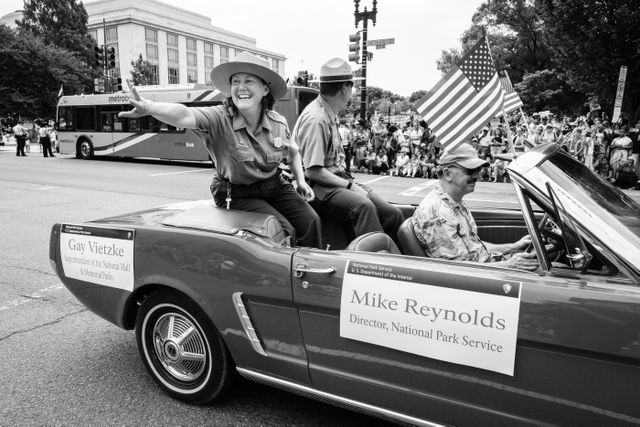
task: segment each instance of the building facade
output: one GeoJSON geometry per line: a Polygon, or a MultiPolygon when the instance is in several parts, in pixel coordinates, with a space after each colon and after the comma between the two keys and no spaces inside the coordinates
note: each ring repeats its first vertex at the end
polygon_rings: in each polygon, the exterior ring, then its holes
{"type": "MultiPolygon", "coordinates": [[[[131,78],[132,62],[137,60],[140,56],[152,64],[155,72],[151,84],[174,84],[200,83],[212,85],[210,72],[215,66],[233,59],[240,52],[249,51],[268,61],[272,69],[284,77],[285,73],[285,56],[279,53],[257,48],[255,39],[212,25],[210,17],[189,11],[155,0],[99,0],[83,3],[88,15],[88,29],[98,45],[103,45],[114,48],[116,67],[109,71],[110,77],[131,78]]],[[[0,18],[8,26],[15,27],[14,21],[22,17],[21,11],[17,11],[0,18]]]]}
{"type": "Polygon", "coordinates": [[[255,39],[212,25],[209,17],[154,0],[99,0],[83,4],[89,16],[88,27],[97,44],[115,48],[116,66],[110,77],[130,78],[133,63],[140,55],[154,66],[155,71],[152,84],[178,84],[195,83],[212,84],[210,73],[215,66],[228,61],[243,51],[249,51],[267,60],[274,71],[284,76],[285,57],[281,54],[257,48],[255,39]]]}

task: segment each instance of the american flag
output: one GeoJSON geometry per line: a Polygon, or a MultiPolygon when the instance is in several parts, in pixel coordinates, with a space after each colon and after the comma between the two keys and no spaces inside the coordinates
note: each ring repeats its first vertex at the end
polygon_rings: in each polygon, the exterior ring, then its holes
{"type": "Polygon", "coordinates": [[[415,104],[415,108],[427,123],[444,148],[451,149],[463,142],[468,141],[472,135],[476,133],[491,119],[501,112],[504,98],[504,94],[489,49],[485,36],[462,58],[459,65],[454,67],[420,100],[415,104]]]}
{"type": "Polygon", "coordinates": [[[504,76],[500,76],[500,82],[502,86],[503,90],[505,94],[504,103],[504,110],[506,114],[521,107],[524,105],[522,101],[516,91],[514,90],[509,77],[505,70],[504,72],[504,76]]]}

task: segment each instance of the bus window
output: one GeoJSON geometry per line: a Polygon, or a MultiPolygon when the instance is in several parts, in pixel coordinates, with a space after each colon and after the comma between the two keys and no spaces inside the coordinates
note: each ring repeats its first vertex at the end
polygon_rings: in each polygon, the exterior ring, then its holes
{"type": "Polygon", "coordinates": [[[123,130],[123,119],[118,116],[117,113],[114,113],[112,117],[113,117],[113,130],[116,132],[122,132],[123,130]]]}
{"type": "Polygon", "coordinates": [[[146,129],[155,132],[184,132],[184,129],[175,127],[164,122],[162,122],[152,117],[149,118],[150,126],[146,129]]]}
{"type": "Polygon", "coordinates": [[[95,107],[77,107],[76,109],[77,127],[76,125],[77,130],[94,131],[96,130],[96,126],[94,113],[95,107]]]}
{"type": "Polygon", "coordinates": [[[110,112],[102,112],[101,115],[101,131],[105,132],[109,132],[113,130],[113,119],[114,113],[110,112]]]}
{"type": "Polygon", "coordinates": [[[132,131],[137,131],[141,130],[141,122],[140,118],[131,118],[129,119],[128,120],[128,130],[134,132],[132,131]]]}
{"type": "Polygon", "coordinates": [[[58,111],[58,130],[66,131],[73,130],[73,121],[72,119],[73,115],[73,111],[72,107],[60,107],[58,111]]]}

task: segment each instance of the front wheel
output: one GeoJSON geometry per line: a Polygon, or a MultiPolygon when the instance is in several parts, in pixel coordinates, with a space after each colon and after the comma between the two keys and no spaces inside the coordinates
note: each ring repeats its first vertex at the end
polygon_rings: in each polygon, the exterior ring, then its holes
{"type": "Polygon", "coordinates": [[[164,391],[175,398],[189,403],[200,404],[208,403],[221,395],[230,385],[235,374],[232,361],[219,333],[201,309],[191,300],[178,292],[164,291],[153,293],[143,301],[136,318],[136,336],[139,352],[147,370],[164,391]]]}
{"type": "Polygon", "coordinates": [[[92,158],[94,154],[93,150],[93,146],[91,142],[85,139],[81,141],[80,141],[78,145],[76,157],[87,160],[92,158]]]}

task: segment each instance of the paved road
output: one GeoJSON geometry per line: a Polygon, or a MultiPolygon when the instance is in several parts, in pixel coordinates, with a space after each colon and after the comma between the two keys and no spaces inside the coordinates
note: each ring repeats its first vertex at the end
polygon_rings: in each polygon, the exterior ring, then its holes
{"type": "MultiPolygon", "coordinates": [[[[0,256],[0,379],[0,425],[310,425],[384,425],[374,419],[256,384],[241,382],[227,399],[212,406],[198,407],[182,404],[165,396],[147,375],[138,356],[133,332],[121,330],[87,311],[61,284],[48,263],[48,242],[51,225],[58,221],[78,222],[180,201],[211,198],[207,187],[213,170],[202,164],[174,164],[150,161],[83,161],[67,156],[46,159],[37,153],[25,158],[18,158],[10,151],[0,150],[0,233],[2,245],[0,256]]],[[[367,182],[386,198],[399,203],[418,203],[434,183],[428,180],[360,175],[358,181],[367,182]]],[[[467,197],[475,204],[494,199],[506,204],[515,203],[511,184],[480,183],[475,193],[467,197]]]]}
{"type": "Polygon", "coordinates": [[[133,332],[122,330],[87,311],[61,284],[48,262],[48,243],[51,226],[56,221],[76,222],[181,201],[207,197],[211,168],[150,163],[83,161],[61,157],[47,159],[37,156],[18,158],[10,152],[0,152],[0,231],[2,251],[0,257],[0,426],[31,425],[86,426],[123,425],[226,425],[232,426],[329,425],[350,426],[386,424],[375,419],[257,384],[241,381],[227,398],[212,406],[197,407],[180,403],[163,394],[147,374],[138,355],[133,332]]]}

